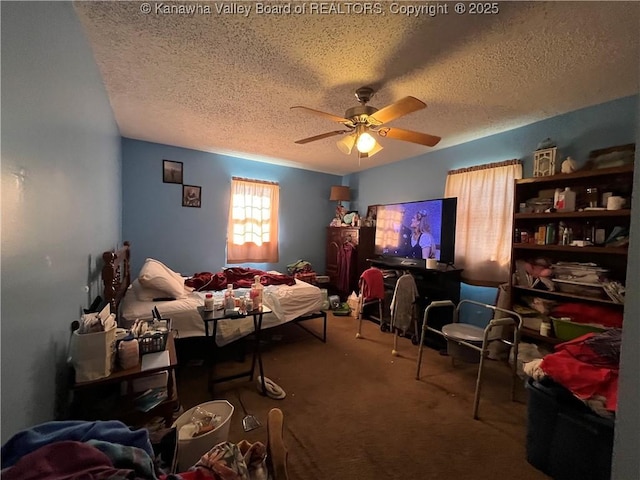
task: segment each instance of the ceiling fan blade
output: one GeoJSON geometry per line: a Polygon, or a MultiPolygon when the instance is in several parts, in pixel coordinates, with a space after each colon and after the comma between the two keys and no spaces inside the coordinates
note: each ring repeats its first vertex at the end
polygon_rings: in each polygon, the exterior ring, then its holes
{"type": "Polygon", "coordinates": [[[432,147],[438,144],[441,139],[441,137],[403,129],[395,128],[387,128],[379,129],[378,134],[381,136],[424,145],[432,147]]]}
{"type": "Polygon", "coordinates": [[[377,111],[372,115],[368,118],[374,121],[370,122],[377,125],[379,125],[386,123],[413,112],[421,109],[426,108],[426,104],[417,98],[411,96],[407,96],[377,111]]]}
{"type": "Polygon", "coordinates": [[[300,109],[307,112],[315,115],[320,116],[335,122],[348,124],[352,123],[351,120],[341,117],[328,113],[306,107],[302,106],[294,106],[290,109],[300,109]]]}
{"type": "Polygon", "coordinates": [[[337,135],[351,132],[348,130],[340,130],[336,131],[333,131],[314,136],[303,139],[294,142],[297,144],[304,144],[319,140],[337,135]]]}

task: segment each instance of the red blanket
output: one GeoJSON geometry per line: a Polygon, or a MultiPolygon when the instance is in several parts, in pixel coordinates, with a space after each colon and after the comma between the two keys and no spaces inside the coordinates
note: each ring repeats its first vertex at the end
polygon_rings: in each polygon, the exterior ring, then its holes
{"type": "Polygon", "coordinates": [[[250,288],[254,281],[256,275],[260,275],[260,281],[263,286],[272,285],[295,285],[295,279],[289,275],[270,273],[261,270],[241,267],[234,267],[225,269],[218,273],[204,272],[196,273],[190,278],[185,281],[185,285],[199,291],[216,291],[226,289],[228,284],[233,284],[233,288],[250,288]]]}
{"type": "Polygon", "coordinates": [[[568,389],[582,400],[588,400],[597,396],[606,398],[605,408],[612,412],[616,410],[617,404],[619,361],[619,349],[621,334],[621,329],[612,329],[600,334],[590,333],[556,346],[554,353],[545,356],[540,365],[543,371],[555,381],[568,389]]]}

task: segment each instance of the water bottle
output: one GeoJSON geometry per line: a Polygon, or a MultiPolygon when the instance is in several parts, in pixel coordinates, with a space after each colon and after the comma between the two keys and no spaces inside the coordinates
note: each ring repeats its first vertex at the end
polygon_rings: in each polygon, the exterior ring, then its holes
{"type": "Polygon", "coordinates": [[[204,307],[205,311],[209,312],[214,310],[214,301],[213,294],[208,292],[205,296],[204,307]]]}
{"type": "Polygon", "coordinates": [[[254,309],[258,309],[262,308],[263,302],[263,291],[264,287],[262,285],[260,281],[260,276],[256,275],[254,278],[254,283],[251,288],[250,295],[253,300],[253,305],[254,309]]]}

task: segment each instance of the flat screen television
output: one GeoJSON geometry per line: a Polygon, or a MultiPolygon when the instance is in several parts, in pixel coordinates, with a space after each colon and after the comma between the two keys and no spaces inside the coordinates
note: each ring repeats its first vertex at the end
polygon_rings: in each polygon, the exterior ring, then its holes
{"type": "Polygon", "coordinates": [[[422,259],[433,258],[442,263],[453,264],[455,259],[455,238],[457,198],[446,198],[382,205],[378,205],[376,213],[375,248],[376,255],[383,258],[416,259],[415,265],[425,265],[422,259]]]}

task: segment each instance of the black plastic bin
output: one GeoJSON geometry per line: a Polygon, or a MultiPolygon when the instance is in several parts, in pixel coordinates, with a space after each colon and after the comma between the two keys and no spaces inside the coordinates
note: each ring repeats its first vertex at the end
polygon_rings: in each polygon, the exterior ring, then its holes
{"type": "Polygon", "coordinates": [[[526,449],[529,463],[555,480],[610,480],[614,425],[613,420],[602,418],[577,399],[565,388],[549,379],[539,382],[529,378],[526,383],[526,387],[529,392],[528,401],[526,449]]]}

